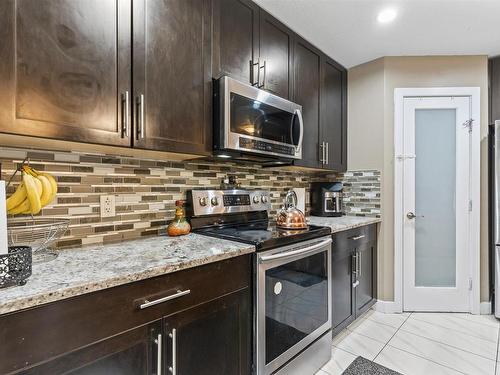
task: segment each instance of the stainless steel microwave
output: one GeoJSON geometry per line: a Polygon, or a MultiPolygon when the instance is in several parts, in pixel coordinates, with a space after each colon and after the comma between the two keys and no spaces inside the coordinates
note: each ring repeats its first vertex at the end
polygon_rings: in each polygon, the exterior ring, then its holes
{"type": "Polygon", "coordinates": [[[239,154],[259,156],[269,159],[292,160],[302,158],[302,144],[304,129],[301,106],[278,96],[225,76],[214,82],[214,151],[217,156],[235,157],[239,154]]]}

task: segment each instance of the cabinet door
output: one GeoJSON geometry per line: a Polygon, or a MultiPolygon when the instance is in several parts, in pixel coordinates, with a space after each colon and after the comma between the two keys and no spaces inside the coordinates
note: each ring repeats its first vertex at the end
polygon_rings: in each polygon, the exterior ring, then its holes
{"type": "Polygon", "coordinates": [[[360,316],[372,306],[376,299],[376,242],[372,241],[363,244],[357,249],[358,261],[358,279],[359,283],[356,289],[356,317],[360,316]]]}
{"type": "Polygon", "coordinates": [[[135,147],[181,153],[205,155],[211,152],[211,26],[212,0],[138,0],[133,2],[133,40],[134,62],[133,71],[134,99],[135,147]]]}
{"type": "Polygon", "coordinates": [[[165,318],[166,341],[165,346],[166,369],[171,368],[171,372],[181,375],[185,374],[210,375],[225,375],[250,374],[251,327],[252,317],[250,309],[250,294],[248,288],[243,290],[224,296],[207,303],[200,305],[165,318]]]}
{"type": "Polygon", "coordinates": [[[301,105],[304,124],[304,133],[302,155],[302,159],[294,164],[301,166],[317,168],[321,168],[321,152],[319,144],[319,140],[321,96],[321,78],[320,73],[321,59],[321,55],[320,51],[316,49],[304,40],[297,38],[294,47],[294,61],[293,72],[294,80],[293,101],[301,105]]]}
{"type": "Polygon", "coordinates": [[[136,328],[83,348],[58,357],[35,367],[22,371],[23,375],[63,374],[80,375],[106,375],[110,374],[131,375],[143,375],[160,373],[157,368],[159,351],[158,342],[161,332],[161,319],[151,324],[136,328]]]}
{"type": "Polygon", "coordinates": [[[332,330],[334,336],[355,319],[355,305],[353,283],[353,270],[354,266],[353,259],[354,248],[350,248],[338,246],[334,237],[334,245],[332,245],[332,321],[332,330]]]}
{"type": "Polygon", "coordinates": [[[260,76],[260,84],[266,90],[285,99],[290,99],[291,95],[292,84],[293,38],[293,32],[265,11],[261,10],[260,13],[260,65],[261,69],[260,76]]]}
{"type": "Polygon", "coordinates": [[[130,91],[130,29],[131,23],[130,0],[54,0],[50,1],[30,0],[1,0],[0,5],[0,82],[0,132],[84,142],[130,146],[130,140],[123,128],[126,124],[123,96],[130,91]]]}
{"type": "Polygon", "coordinates": [[[495,120],[500,120],[500,56],[489,60],[489,68],[490,90],[490,123],[493,124],[495,120]]]}
{"type": "Polygon", "coordinates": [[[213,27],[213,50],[212,54],[213,72],[213,77],[217,79],[224,75],[228,75],[243,82],[251,84],[257,84],[258,56],[259,30],[259,9],[257,5],[251,1],[247,0],[214,0],[213,27]]]}
{"type": "Polygon", "coordinates": [[[333,171],[342,172],[347,170],[347,75],[346,70],[330,59],[326,57],[322,65],[323,75],[321,123],[321,132],[320,139],[326,143],[326,159],[324,167],[333,171]]]}

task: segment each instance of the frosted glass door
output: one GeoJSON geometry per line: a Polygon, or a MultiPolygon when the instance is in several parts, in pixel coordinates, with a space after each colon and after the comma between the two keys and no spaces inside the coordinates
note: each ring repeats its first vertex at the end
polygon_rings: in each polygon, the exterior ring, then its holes
{"type": "Polygon", "coordinates": [[[468,311],[468,276],[466,260],[467,255],[469,203],[469,130],[464,124],[470,117],[470,105],[468,97],[429,97],[425,98],[404,98],[404,142],[403,173],[404,177],[403,196],[404,215],[403,242],[403,303],[405,311],[468,311]]]}
{"type": "Polygon", "coordinates": [[[416,109],[415,114],[415,174],[415,240],[415,285],[427,287],[456,287],[456,213],[455,209],[456,183],[456,109],[416,109]]]}

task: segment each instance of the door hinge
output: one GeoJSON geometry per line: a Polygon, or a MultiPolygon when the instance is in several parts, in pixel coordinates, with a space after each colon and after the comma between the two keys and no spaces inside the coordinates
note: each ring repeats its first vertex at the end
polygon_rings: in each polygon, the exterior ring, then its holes
{"type": "Polygon", "coordinates": [[[469,291],[472,291],[473,282],[471,277],[470,279],[469,277],[468,283],[469,287],[469,291]]]}
{"type": "Polygon", "coordinates": [[[470,119],[466,121],[465,121],[463,125],[464,127],[468,128],[469,133],[472,133],[472,128],[474,120],[475,119],[470,119]]]}
{"type": "Polygon", "coordinates": [[[468,204],[469,212],[472,212],[472,206],[473,208],[472,204],[472,200],[469,200],[469,206],[468,204]]]}

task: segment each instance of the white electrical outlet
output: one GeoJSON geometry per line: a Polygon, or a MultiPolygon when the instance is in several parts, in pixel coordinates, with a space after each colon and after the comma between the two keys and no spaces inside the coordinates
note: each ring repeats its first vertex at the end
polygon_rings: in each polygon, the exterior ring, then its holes
{"type": "Polygon", "coordinates": [[[101,195],[100,198],[100,214],[101,218],[110,217],[116,216],[115,215],[115,196],[113,195],[101,195]]]}

